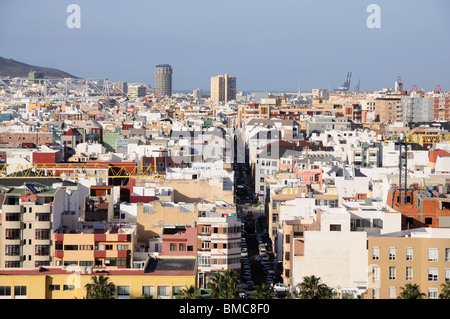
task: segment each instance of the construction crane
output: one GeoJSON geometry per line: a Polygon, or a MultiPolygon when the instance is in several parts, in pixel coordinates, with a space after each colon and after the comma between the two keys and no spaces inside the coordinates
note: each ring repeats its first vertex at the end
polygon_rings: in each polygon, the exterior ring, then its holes
{"type": "Polygon", "coordinates": [[[150,165],[143,167],[139,167],[134,163],[129,163],[125,162],[112,164],[108,163],[93,162],[79,163],[72,163],[6,163],[0,165],[0,179],[51,179],[58,178],[79,180],[79,179],[102,178],[112,179],[145,178],[164,178],[164,175],[158,173],[156,169],[156,165],[150,165]]]}
{"type": "Polygon", "coordinates": [[[342,86],[337,89],[335,89],[335,92],[348,92],[350,88],[351,78],[352,72],[348,72],[346,80],[343,84],[342,86]]]}
{"type": "Polygon", "coordinates": [[[407,188],[408,166],[407,162],[408,158],[408,145],[415,144],[419,144],[423,145],[426,144],[430,145],[441,144],[450,144],[450,133],[443,132],[438,134],[426,135],[427,134],[417,135],[412,132],[405,133],[403,132],[397,132],[393,134],[382,139],[382,142],[387,142],[391,141],[398,147],[399,155],[399,162],[398,166],[399,170],[399,181],[398,186],[399,194],[399,198],[398,202],[405,204],[407,203],[407,188]]]}

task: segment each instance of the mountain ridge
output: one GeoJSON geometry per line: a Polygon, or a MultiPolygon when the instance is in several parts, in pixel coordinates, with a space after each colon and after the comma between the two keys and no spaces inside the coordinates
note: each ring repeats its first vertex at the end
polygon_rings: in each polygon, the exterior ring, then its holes
{"type": "Polygon", "coordinates": [[[28,74],[33,71],[38,72],[44,73],[44,78],[73,78],[77,79],[79,78],[64,71],[54,68],[38,66],[32,65],[17,61],[13,59],[8,59],[0,56],[0,77],[28,77],[28,74]]]}

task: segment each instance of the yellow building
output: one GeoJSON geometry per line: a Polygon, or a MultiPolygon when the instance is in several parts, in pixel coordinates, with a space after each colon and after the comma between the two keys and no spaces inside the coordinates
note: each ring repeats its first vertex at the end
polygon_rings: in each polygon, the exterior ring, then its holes
{"type": "Polygon", "coordinates": [[[366,299],[396,299],[407,283],[418,285],[421,292],[425,294],[425,298],[436,299],[441,292],[441,284],[450,281],[450,228],[428,228],[408,230],[376,236],[368,237],[368,269],[369,275],[368,279],[369,287],[366,299]]]}
{"type": "Polygon", "coordinates": [[[138,298],[145,294],[151,295],[156,299],[171,299],[176,297],[178,291],[190,285],[196,286],[197,279],[196,262],[195,258],[167,258],[161,259],[149,258],[144,269],[131,269],[95,270],[91,267],[50,267],[31,269],[0,269],[0,299],[82,299],[86,297],[85,285],[92,282],[92,276],[104,275],[108,277],[110,282],[115,285],[115,299],[133,299],[138,298]]]}

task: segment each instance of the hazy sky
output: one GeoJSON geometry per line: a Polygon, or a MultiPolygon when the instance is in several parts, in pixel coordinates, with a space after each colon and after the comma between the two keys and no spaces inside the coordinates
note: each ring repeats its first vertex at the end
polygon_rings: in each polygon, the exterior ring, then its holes
{"type": "Polygon", "coordinates": [[[237,90],[297,91],[299,86],[303,92],[314,88],[336,88],[343,83],[348,71],[352,72],[352,89],[361,79],[360,90],[374,90],[393,86],[398,76],[402,77],[406,90],[416,84],[419,89],[433,90],[439,83],[444,91],[450,90],[450,0],[226,0],[131,0],[125,1],[99,0],[0,0],[0,56],[35,65],[59,68],[79,77],[92,78],[107,78],[113,81],[143,82],[154,86],[154,68],[155,64],[168,63],[174,67],[173,90],[209,89],[211,76],[227,73],[237,77],[237,90]],[[69,29],[65,23],[70,14],[65,11],[71,3],[81,6],[81,29],[69,29]],[[366,11],[368,4],[378,4],[381,10],[381,28],[369,29],[365,23],[370,14],[366,11]]]}

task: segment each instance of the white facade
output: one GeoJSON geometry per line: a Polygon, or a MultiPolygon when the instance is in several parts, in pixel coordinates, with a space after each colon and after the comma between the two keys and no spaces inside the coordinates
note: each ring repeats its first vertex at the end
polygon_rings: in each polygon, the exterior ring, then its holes
{"type": "Polygon", "coordinates": [[[303,256],[293,256],[292,282],[294,286],[302,282],[304,276],[313,276],[320,277],[321,282],[332,288],[353,288],[363,286],[367,286],[367,263],[368,253],[366,247],[367,234],[364,232],[350,232],[350,214],[339,209],[333,209],[333,212],[323,212],[321,216],[321,231],[304,231],[304,252],[303,256]],[[330,231],[330,225],[340,225],[340,231],[330,231]]]}

